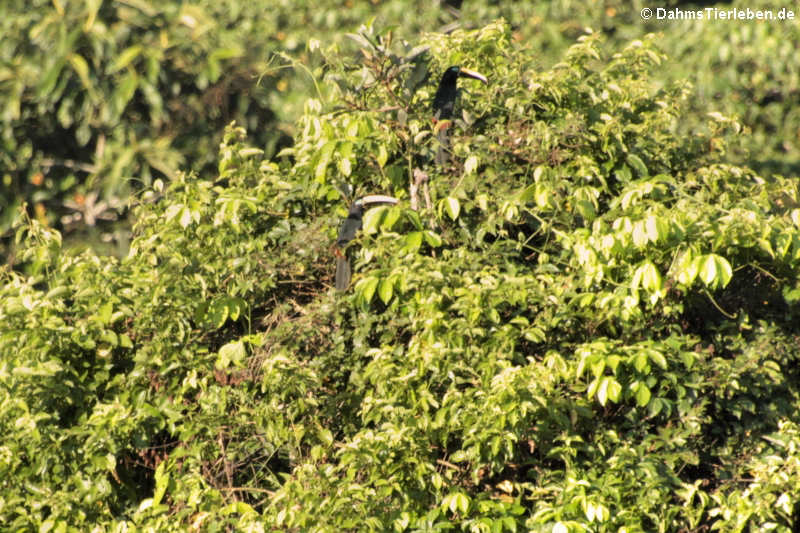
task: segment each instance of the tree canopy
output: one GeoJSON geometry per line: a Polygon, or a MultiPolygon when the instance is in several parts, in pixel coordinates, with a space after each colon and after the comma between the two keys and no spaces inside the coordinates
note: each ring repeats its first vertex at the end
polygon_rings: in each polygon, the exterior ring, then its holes
{"type": "Polygon", "coordinates": [[[0,448],[0,520],[16,530],[77,531],[92,529],[307,531],[596,531],[789,530],[800,521],[799,325],[800,215],[797,181],[731,164],[728,151],[746,134],[737,121],[714,109],[697,111],[688,82],[663,83],[654,76],[667,62],[653,35],[609,49],[600,34],[586,30],[552,67],[542,67],[533,49],[520,44],[501,20],[476,30],[426,34],[411,44],[368,25],[352,36],[359,46],[357,56],[326,47],[323,99],[308,99],[292,144],[272,159],[248,143],[245,129],[233,123],[226,129],[213,175],[185,172],[168,182],[158,179],[134,197],[131,249],[121,260],[93,252],[65,253],[58,232],[29,217],[15,224],[19,264],[0,273],[0,418],[5,435],[0,448]],[[343,193],[349,186],[357,194],[388,194],[402,201],[365,212],[349,292],[334,292],[332,244],[349,204],[343,193]],[[437,144],[430,106],[439,76],[450,64],[476,69],[491,82],[464,86],[450,136],[452,155],[446,167],[432,165],[437,144]],[[430,201],[411,209],[415,170],[427,174],[430,201]]]}

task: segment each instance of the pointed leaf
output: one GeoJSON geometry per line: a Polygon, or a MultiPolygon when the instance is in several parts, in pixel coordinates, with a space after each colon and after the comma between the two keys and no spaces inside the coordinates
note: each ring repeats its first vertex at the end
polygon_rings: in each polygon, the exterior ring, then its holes
{"type": "Polygon", "coordinates": [[[364,214],[362,231],[366,234],[373,234],[378,232],[378,231],[383,225],[384,220],[386,219],[388,208],[387,206],[380,206],[367,210],[364,214]]]}
{"type": "Polygon", "coordinates": [[[388,153],[385,145],[381,144],[378,149],[377,161],[380,168],[384,168],[385,165],[388,159],[388,153]]]}
{"type": "Polygon", "coordinates": [[[405,242],[406,240],[406,248],[408,252],[413,252],[417,251],[420,247],[422,242],[423,237],[423,233],[420,231],[415,231],[406,235],[405,242]]]}
{"type": "Polygon", "coordinates": [[[380,281],[378,288],[378,293],[379,297],[384,304],[388,304],[392,297],[393,293],[394,279],[384,279],[380,281]]]}
{"type": "Polygon", "coordinates": [[[641,382],[636,392],[636,398],[637,404],[641,407],[645,407],[649,403],[651,396],[651,392],[649,388],[641,382]]]}
{"type": "Polygon", "coordinates": [[[715,258],[714,254],[707,254],[703,256],[699,271],[700,279],[708,286],[716,285],[717,271],[718,264],[715,258]]]}
{"type": "Polygon", "coordinates": [[[369,304],[372,300],[379,282],[377,278],[373,277],[369,277],[360,281],[356,286],[356,290],[359,294],[365,303],[369,304]]]}
{"type": "Polygon", "coordinates": [[[448,197],[443,200],[447,212],[451,219],[456,220],[460,212],[460,204],[458,199],[452,197],[448,197]]]}
{"type": "Polygon", "coordinates": [[[640,177],[645,177],[649,175],[648,170],[642,159],[634,154],[629,154],[627,157],[627,163],[638,173],[640,177]]]}
{"type": "Polygon", "coordinates": [[[126,67],[142,52],[143,48],[141,45],[134,45],[129,47],[119,54],[107,72],[110,74],[120,70],[126,67]]]}
{"type": "Polygon", "coordinates": [[[432,247],[436,248],[442,246],[442,240],[440,236],[432,231],[428,230],[424,232],[424,237],[427,243],[432,247]]]}
{"type": "Polygon", "coordinates": [[[465,173],[469,174],[475,172],[478,166],[478,160],[477,156],[471,155],[466,159],[464,166],[465,173]]]}

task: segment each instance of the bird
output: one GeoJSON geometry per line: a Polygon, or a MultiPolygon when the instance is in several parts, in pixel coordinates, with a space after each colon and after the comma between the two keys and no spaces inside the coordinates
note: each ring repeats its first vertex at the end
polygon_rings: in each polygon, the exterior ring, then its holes
{"type": "Polygon", "coordinates": [[[335,287],[338,291],[342,291],[346,290],[350,283],[351,275],[351,269],[349,260],[345,253],[345,249],[349,242],[353,240],[357,232],[362,226],[362,220],[364,211],[374,206],[387,204],[396,205],[399,201],[392,197],[381,195],[369,195],[355,201],[351,205],[347,216],[340,227],[336,244],[335,254],[337,258],[335,280],[335,287]]]}
{"type": "MultiPolygon", "coordinates": [[[[458,66],[450,66],[444,73],[441,79],[433,100],[434,122],[451,119],[453,115],[455,107],[455,102],[458,94],[457,81],[459,77],[468,77],[476,79],[487,85],[489,80],[483,75],[477,72],[458,66]]],[[[436,164],[440,166],[446,164],[447,160],[447,156],[446,149],[448,145],[447,128],[446,124],[439,127],[438,132],[439,145],[435,159],[436,164]]]]}

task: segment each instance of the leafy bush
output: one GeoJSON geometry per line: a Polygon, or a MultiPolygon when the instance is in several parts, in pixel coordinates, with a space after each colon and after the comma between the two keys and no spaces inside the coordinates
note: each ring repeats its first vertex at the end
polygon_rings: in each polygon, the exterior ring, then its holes
{"type": "MultiPolygon", "coordinates": [[[[342,41],[341,28],[355,27],[371,12],[368,2],[356,9],[340,10],[340,2],[211,2],[192,2],[137,0],[133,2],[10,0],[0,7],[0,100],[0,164],[3,169],[0,185],[0,234],[6,234],[21,204],[27,202],[38,221],[65,229],[66,234],[118,218],[126,209],[129,195],[158,178],[174,178],[182,167],[208,173],[225,126],[233,119],[249,129],[253,142],[271,156],[292,139],[290,127],[308,95],[314,92],[314,81],[307,71],[316,65],[308,49],[308,41],[342,41]],[[289,68],[295,61],[306,65],[296,76],[289,68]]],[[[406,10],[404,2],[391,2],[381,11],[396,19],[406,10]]],[[[124,230],[108,235],[119,241],[122,254],[127,250],[127,237],[124,230]]]]}
{"type": "Polygon", "coordinates": [[[136,198],[134,238],[125,259],[63,253],[59,234],[30,219],[18,224],[19,270],[5,270],[0,305],[3,498],[0,517],[14,529],[240,529],[294,531],[388,530],[545,531],[790,530],[798,520],[797,318],[800,207],[796,182],[727,164],[726,149],[742,135],[738,122],[713,111],[694,132],[679,134],[692,88],[653,81],[664,60],[651,35],[606,55],[597,34],[583,35],[552,68],[543,70],[502,22],[478,30],[426,35],[416,47],[399,43],[389,33],[363,28],[361,61],[327,48],[326,102],[310,100],[297,126],[295,142],[275,164],[246,143],[243,128],[227,129],[214,180],[183,173],[169,185],[158,181],[136,198]],[[344,294],[333,292],[331,244],[348,205],[341,193],[349,184],[358,195],[381,192],[401,198],[400,206],[371,209],[355,242],[354,286],[344,294]],[[474,68],[491,77],[487,87],[462,81],[461,111],[450,128],[452,155],[445,168],[432,165],[437,142],[429,110],[438,77],[452,63],[474,68]],[[428,197],[410,187],[421,173],[428,174],[428,197]]]}
{"type": "MultiPolygon", "coordinates": [[[[800,41],[800,11],[794,9],[795,19],[764,22],[715,20],[711,22],[687,21],[679,37],[676,32],[664,46],[670,50],[678,68],[670,71],[669,76],[691,77],[696,85],[694,111],[712,107],[728,115],[735,115],[751,132],[738,153],[732,154],[737,162],[746,164],[767,176],[773,173],[796,176],[800,174],[800,148],[796,135],[800,122],[796,103],[800,94],[800,79],[793,43],[800,41]]],[[[732,7],[755,10],[768,10],[776,14],[782,8],[769,1],[749,2],[733,2],[732,7]]]]}
{"type": "MultiPolygon", "coordinates": [[[[798,88],[792,42],[796,41],[797,23],[743,24],[738,21],[646,23],[639,17],[643,2],[605,1],[602,8],[575,0],[506,3],[458,2],[414,4],[415,17],[408,18],[408,1],[355,2],[342,9],[339,2],[251,2],[245,3],[181,2],[21,2],[17,0],[2,4],[0,28],[4,36],[0,51],[0,94],[4,102],[0,120],[0,161],[3,166],[0,206],[0,234],[5,235],[22,202],[29,204],[31,216],[64,232],[67,242],[82,240],[99,250],[124,256],[129,242],[128,223],[108,224],[125,212],[129,195],[157,177],[173,178],[180,167],[209,172],[224,126],[233,119],[248,129],[252,142],[271,156],[290,141],[294,123],[308,97],[316,97],[326,87],[315,82],[325,71],[315,49],[335,43],[345,55],[354,51],[344,36],[370,17],[393,30],[396,39],[415,39],[420,31],[477,27],[503,16],[513,29],[512,39],[536,49],[540,68],[553,65],[587,26],[597,28],[609,37],[605,50],[613,50],[647,30],[661,31],[673,61],[655,77],[667,82],[688,78],[696,79],[695,97],[685,120],[687,131],[698,127],[710,108],[737,118],[754,133],[730,155],[731,162],[749,165],[764,173],[797,174],[796,115],[793,105],[798,88]]],[[[775,8],[767,0],[753,4],[731,3],[732,7],[775,8]]],[[[669,1],[665,5],[692,9],[685,2],[669,1]]]]}

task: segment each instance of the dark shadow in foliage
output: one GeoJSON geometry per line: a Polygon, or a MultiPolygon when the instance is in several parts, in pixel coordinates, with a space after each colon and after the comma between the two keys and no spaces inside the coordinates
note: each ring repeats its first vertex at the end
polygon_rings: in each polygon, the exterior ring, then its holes
{"type": "Polygon", "coordinates": [[[152,436],[150,445],[137,444],[119,455],[114,473],[116,477],[112,485],[116,487],[121,496],[110,503],[119,505],[118,509],[112,506],[112,511],[118,515],[126,511],[122,505],[131,502],[140,501],[152,495],[155,487],[155,471],[161,461],[165,460],[178,443],[165,429],[152,436]]]}
{"type": "Polygon", "coordinates": [[[752,323],[761,320],[773,320],[779,323],[791,324],[791,309],[784,299],[776,282],[759,270],[751,267],[746,267],[735,274],[726,288],[713,294],[714,302],[705,294],[693,291],[685,296],[685,306],[680,321],[685,332],[694,333],[706,338],[715,326],[729,321],[731,316],[745,314],[752,323]]]}
{"type": "Polygon", "coordinates": [[[760,176],[769,176],[777,174],[784,176],[800,176],[800,157],[793,162],[772,159],[764,160],[760,160],[756,158],[752,158],[748,161],[748,165],[756,171],[760,176]]]}

